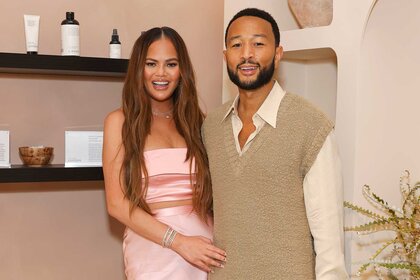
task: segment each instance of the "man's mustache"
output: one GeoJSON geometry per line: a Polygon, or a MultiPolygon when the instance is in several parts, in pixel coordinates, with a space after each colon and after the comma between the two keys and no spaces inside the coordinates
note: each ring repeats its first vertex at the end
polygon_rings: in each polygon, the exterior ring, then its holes
{"type": "Polygon", "coordinates": [[[245,64],[252,65],[254,65],[258,67],[261,65],[258,62],[254,61],[251,59],[244,59],[244,60],[240,62],[241,63],[237,65],[237,69],[240,69],[238,68],[245,64]]]}

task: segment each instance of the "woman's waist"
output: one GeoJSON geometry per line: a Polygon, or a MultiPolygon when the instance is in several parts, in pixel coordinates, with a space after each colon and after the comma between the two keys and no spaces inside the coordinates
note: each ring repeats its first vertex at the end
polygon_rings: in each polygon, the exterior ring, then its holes
{"type": "MultiPolygon", "coordinates": [[[[182,192],[170,192],[150,193],[148,192],[146,196],[146,201],[150,207],[150,205],[156,205],[157,208],[162,208],[158,205],[167,203],[171,204],[172,203],[176,203],[177,201],[181,201],[192,200],[192,190],[186,190],[182,192]]],[[[166,206],[169,207],[171,206],[166,206]]]]}
{"type": "Polygon", "coordinates": [[[167,201],[185,200],[192,199],[192,194],[193,192],[191,183],[189,176],[187,176],[182,179],[179,178],[175,180],[170,176],[161,176],[149,178],[148,186],[147,190],[146,199],[146,203],[151,204],[167,201]]]}
{"type": "Polygon", "coordinates": [[[185,214],[190,213],[193,211],[192,199],[182,199],[184,200],[163,201],[152,203],[148,203],[152,213],[155,217],[170,216],[185,214]]]}

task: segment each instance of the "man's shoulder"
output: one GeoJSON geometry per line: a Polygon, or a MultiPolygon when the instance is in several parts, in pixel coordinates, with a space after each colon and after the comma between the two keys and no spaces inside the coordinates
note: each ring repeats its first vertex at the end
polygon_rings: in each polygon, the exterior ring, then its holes
{"type": "Polygon", "coordinates": [[[209,112],[204,121],[204,125],[208,125],[215,122],[220,124],[227,113],[229,109],[229,108],[232,104],[233,100],[230,100],[225,103],[217,107],[211,111],[209,112]]]}
{"type": "Polygon", "coordinates": [[[317,106],[310,101],[308,100],[304,97],[295,93],[287,92],[285,97],[290,99],[296,107],[297,106],[302,107],[302,109],[307,110],[309,110],[318,113],[323,113],[317,106]]]}
{"type": "Polygon", "coordinates": [[[309,117],[312,119],[321,119],[326,122],[332,124],[330,125],[334,126],[330,118],[321,109],[311,102],[309,101],[305,98],[299,95],[292,93],[288,92],[287,91],[286,96],[290,101],[290,105],[294,107],[293,110],[299,109],[304,115],[309,117]]]}

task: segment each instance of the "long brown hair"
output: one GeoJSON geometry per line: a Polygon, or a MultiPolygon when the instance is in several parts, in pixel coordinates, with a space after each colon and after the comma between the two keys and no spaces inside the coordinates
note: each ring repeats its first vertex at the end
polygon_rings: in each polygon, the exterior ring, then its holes
{"type": "Polygon", "coordinates": [[[201,219],[205,220],[212,207],[212,194],[207,155],[201,137],[200,129],[204,119],[204,115],[199,106],[194,72],[185,43],[176,31],[168,27],[153,28],[143,33],[136,41],[133,47],[123,88],[122,108],[125,118],[122,130],[122,141],[125,151],[123,164],[121,172],[125,190],[125,195],[130,202],[130,214],[136,206],[141,208],[151,215],[151,211],[145,199],[148,186],[148,174],[143,155],[146,137],[150,134],[152,117],[151,102],[143,81],[144,69],[148,49],[152,43],[164,37],[170,40],[177,51],[180,73],[180,81],[172,96],[174,105],[173,117],[177,130],[185,140],[187,147],[186,161],[195,159],[196,182],[193,186],[193,207],[201,219]],[[144,174],[144,180],[141,179],[144,174]]]}

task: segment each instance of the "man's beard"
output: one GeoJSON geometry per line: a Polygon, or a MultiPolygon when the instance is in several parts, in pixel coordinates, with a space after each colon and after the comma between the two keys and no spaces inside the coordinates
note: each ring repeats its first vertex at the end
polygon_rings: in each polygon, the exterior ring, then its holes
{"type": "Polygon", "coordinates": [[[274,64],[274,57],[273,60],[271,64],[264,68],[260,68],[260,72],[257,77],[254,81],[246,82],[242,82],[239,77],[238,72],[239,67],[243,64],[252,64],[257,66],[259,67],[261,66],[257,63],[250,61],[244,61],[239,64],[236,68],[236,71],[231,70],[227,65],[227,70],[230,80],[239,88],[245,90],[254,90],[259,88],[267,84],[271,81],[274,74],[275,69],[274,64]]]}

